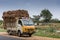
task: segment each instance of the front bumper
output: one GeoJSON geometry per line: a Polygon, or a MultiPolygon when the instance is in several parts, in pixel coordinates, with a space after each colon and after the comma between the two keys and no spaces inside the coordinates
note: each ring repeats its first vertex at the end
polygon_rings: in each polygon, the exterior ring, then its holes
{"type": "Polygon", "coordinates": [[[36,32],[34,31],[32,32],[23,32],[23,34],[34,34],[36,32]]]}

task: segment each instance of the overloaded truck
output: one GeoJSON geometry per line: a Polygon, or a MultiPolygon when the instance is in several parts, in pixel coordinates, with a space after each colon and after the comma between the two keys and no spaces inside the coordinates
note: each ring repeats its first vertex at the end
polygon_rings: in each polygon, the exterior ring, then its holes
{"type": "Polygon", "coordinates": [[[3,17],[2,15],[3,21],[3,25],[4,29],[6,29],[8,33],[8,34],[12,35],[13,34],[17,34],[18,36],[27,35],[31,37],[32,34],[35,33],[35,28],[34,24],[32,20],[29,16],[28,11],[24,10],[15,10],[11,11],[3,12],[3,17]]]}

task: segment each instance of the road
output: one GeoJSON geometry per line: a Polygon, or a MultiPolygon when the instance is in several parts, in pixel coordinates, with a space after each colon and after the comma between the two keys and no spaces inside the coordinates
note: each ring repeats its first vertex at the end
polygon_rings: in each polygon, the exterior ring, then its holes
{"type": "Polygon", "coordinates": [[[9,35],[5,32],[0,32],[0,40],[60,40],[60,38],[58,39],[59,38],[54,38],[42,37],[38,36],[26,37],[21,37],[9,35]]]}
{"type": "Polygon", "coordinates": [[[3,36],[0,36],[0,40],[23,40],[21,39],[15,38],[3,36]]]}

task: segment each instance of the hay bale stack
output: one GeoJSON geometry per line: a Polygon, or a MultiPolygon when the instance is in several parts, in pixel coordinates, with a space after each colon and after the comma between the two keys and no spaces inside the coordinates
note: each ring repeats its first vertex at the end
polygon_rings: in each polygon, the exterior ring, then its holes
{"type": "Polygon", "coordinates": [[[7,26],[6,24],[9,23],[15,23],[16,22],[16,18],[22,19],[20,18],[25,17],[29,17],[28,11],[24,10],[15,10],[11,11],[3,12],[3,16],[2,16],[4,23],[3,24],[5,25],[3,25],[5,29],[7,26]]]}

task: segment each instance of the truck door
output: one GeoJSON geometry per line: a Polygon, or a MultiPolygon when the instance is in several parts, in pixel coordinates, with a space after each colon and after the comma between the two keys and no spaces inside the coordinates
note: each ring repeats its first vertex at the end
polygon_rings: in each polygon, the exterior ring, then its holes
{"type": "Polygon", "coordinates": [[[22,23],[21,20],[18,20],[18,30],[20,30],[22,34],[22,23]]]}

